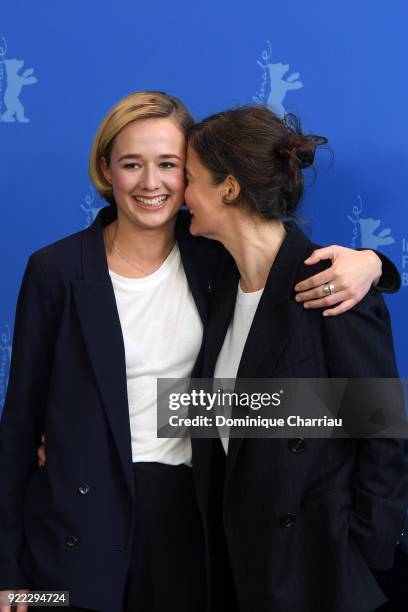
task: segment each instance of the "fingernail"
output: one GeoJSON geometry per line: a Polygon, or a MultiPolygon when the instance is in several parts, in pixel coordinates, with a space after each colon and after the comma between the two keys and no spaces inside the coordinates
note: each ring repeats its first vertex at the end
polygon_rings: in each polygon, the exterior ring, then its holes
{"type": "Polygon", "coordinates": [[[308,308],[309,306],[307,302],[306,302],[303,304],[304,308],[308,308]]]}

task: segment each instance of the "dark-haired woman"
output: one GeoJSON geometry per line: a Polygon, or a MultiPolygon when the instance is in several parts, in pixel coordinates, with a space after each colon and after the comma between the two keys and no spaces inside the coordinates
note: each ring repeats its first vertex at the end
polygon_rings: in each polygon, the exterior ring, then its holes
{"type": "MultiPolygon", "coordinates": [[[[307,276],[304,261],[316,247],[295,224],[286,221],[294,216],[303,191],[302,169],[312,163],[317,146],[327,141],[321,137],[303,136],[299,122],[292,116],[283,121],[266,108],[258,106],[231,110],[207,118],[191,130],[188,149],[186,202],[192,214],[191,233],[220,241],[231,255],[214,290],[215,309],[209,321],[200,363],[194,374],[209,378],[350,378],[398,377],[388,312],[381,296],[374,289],[354,308],[339,318],[322,317],[318,310],[308,310],[296,301],[293,287],[307,276]]],[[[193,463],[197,477],[199,500],[206,523],[207,547],[215,611],[218,601],[230,599],[229,609],[234,609],[234,596],[240,612],[370,612],[386,601],[369,568],[380,570],[390,568],[408,500],[408,472],[401,442],[395,439],[231,439],[193,440],[193,463]],[[229,558],[235,594],[228,595],[228,577],[221,560],[229,558]]],[[[325,274],[323,265],[313,265],[313,272],[325,274]]]]}

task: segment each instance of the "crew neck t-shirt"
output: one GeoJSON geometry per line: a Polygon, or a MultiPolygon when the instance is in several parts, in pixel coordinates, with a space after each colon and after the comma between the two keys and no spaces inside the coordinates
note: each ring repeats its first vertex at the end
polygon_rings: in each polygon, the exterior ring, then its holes
{"type": "Polygon", "coordinates": [[[168,257],[154,273],[140,279],[128,278],[109,270],[114,292],[124,341],[126,365],[127,388],[133,462],[157,462],[173,465],[185,464],[191,466],[191,442],[189,438],[157,438],[157,378],[189,378],[202,342],[203,326],[187,282],[177,242],[168,257]]]}
{"type": "MultiPolygon", "coordinates": [[[[232,391],[234,390],[229,381],[223,379],[235,379],[237,374],[245,344],[261,297],[264,290],[263,288],[255,292],[245,293],[238,282],[238,288],[233,317],[229,325],[224,341],[223,345],[217,360],[214,374],[214,378],[221,379],[222,391],[232,391]]],[[[225,454],[228,450],[229,436],[222,435],[221,439],[225,454]]],[[[231,410],[225,409],[225,416],[230,417],[231,410]]],[[[227,428],[223,427],[219,432],[225,434],[227,428]]]]}

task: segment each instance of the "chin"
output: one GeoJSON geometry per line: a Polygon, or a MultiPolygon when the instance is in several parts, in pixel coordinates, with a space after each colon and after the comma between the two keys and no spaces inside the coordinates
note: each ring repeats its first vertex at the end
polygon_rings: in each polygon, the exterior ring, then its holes
{"type": "Polygon", "coordinates": [[[199,225],[198,225],[193,217],[191,221],[190,228],[190,233],[194,236],[198,236],[202,235],[199,229],[199,225]]]}
{"type": "Polygon", "coordinates": [[[193,216],[190,226],[190,232],[193,236],[206,238],[209,239],[217,239],[218,238],[214,238],[214,232],[212,232],[209,228],[202,224],[198,223],[194,217],[193,216]]]}

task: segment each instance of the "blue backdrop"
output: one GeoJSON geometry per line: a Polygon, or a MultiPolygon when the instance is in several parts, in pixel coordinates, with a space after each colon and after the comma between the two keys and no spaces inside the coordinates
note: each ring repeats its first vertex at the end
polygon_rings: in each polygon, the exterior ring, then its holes
{"type": "Polygon", "coordinates": [[[87,176],[87,159],[93,135],[105,112],[120,98],[133,90],[156,89],[180,96],[197,118],[239,103],[254,101],[265,102],[281,113],[292,111],[300,116],[306,129],[328,137],[336,158],[333,166],[325,152],[320,153],[318,180],[308,188],[303,210],[315,242],[379,248],[396,262],[404,281],[400,293],[387,298],[393,321],[395,342],[401,375],[408,377],[408,347],[404,342],[408,279],[408,236],[406,204],[408,187],[405,111],[408,107],[408,90],[406,73],[408,9],[405,0],[377,4],[369,0],[335,2],[294,0],[290,3],[273,3],[269,0],[206,1],[201,3],[131,0],[63,3],[45,0],[38,4],[15,0],[3,7],[0,25],[0,141],[1,229],[0,252],[0,412],[7,383],[16,296],[29,253],[89,224],[103,203],[96,195],[87,176]]]}

